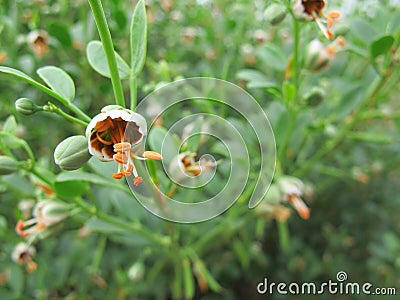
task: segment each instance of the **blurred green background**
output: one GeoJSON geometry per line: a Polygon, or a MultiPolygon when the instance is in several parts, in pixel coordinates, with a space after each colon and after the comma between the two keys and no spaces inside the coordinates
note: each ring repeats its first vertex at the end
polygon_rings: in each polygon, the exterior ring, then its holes
{"type": "MultiPolygon", "coordinates": [[[[38,269],[29,274],[11,259],[13,249],[22,239],[14,233],[15,222],[22,216],[18,205],[23,200],[41,197],[41,192],[22,174],[5,176],[0,179],[0,299],[184,299],[186,280],[194,280],[195,299],[309,299],[309,296],[278,295],[258,296],[256,286],[266,277],[273,282],[324,282],[335,279],[338,271],[346,271],[351,282],[370,282],[375,286],[400,288],[400,141],[399,78],[400,9],[398,1],[329,1],[327,8],[341,10],[342,16],[334,31],[346,39],[345,49],[337,53],[330,65],[317,72],[305,69],[306,47],[315,37],[328,44],[314,23],[302,23],[300,50],[303,66],[299,95],[304,98],[315,87],[323,91],[323,103],[302,105],[287,146],[282,138],[288,131],[288,111],[282,95],[293,44],[292,21],[289,13],[283,22],[275,26],[268,23],[263,11],[274,1],[227,0],[205,1],[146,0],[148,23],[148,53],[145,68],[139,79],[139,99],[161,84],[181,77],[202,76],[222,78],[245,88],[264,108],[274,128],[278,148],[285,146],[278,168],[280,175],[296,176],[312,187],[312,197],[305,197],[311,212],[309,220],[303,220],[294,211],[287,222],[290,248],[282,249],[282,230],[272,216],[248,210],[245,203],[235,205],[232,210],[213,220],[195,225],[170,224],[151,215],[128,195],[118,191],[110,193],[108,188],[95,187],[94,193],[102,209],[129,221],[139,218],[152,230],[178,236],[173,251],[160,251],[140,237],[90,223],[82,227],[88,217],[78,215],[60,225],[52,235],[36,243],[38,269]],[[356,124],[326,155],[306,163],[319,149],[327,146],[358,108],[377,73],[386,71],[391,73],[369,104],[364,106],[356,124]],[[212,286],[209,279],[205,287],[193,264],[190,274],[178,275],[174,266],[182,263],[174,251],[188,248],[210,232],[214,232],[195,249],[195,254],[222,288],[212,286]],[[371,44],[388,34],[395,39],[390,50],[375,57],[370,54],[371,44]]],[[[35,70],[41,66],[54,65],[63,68],[74,80],[77,91],[75,103],[90,116],[97,114],[100,108],[114,101],[110,82],[93,71],[86,58],[85,49],[89,41],[99,38],[87,1],[0,0],[0,64],[22,70],[36,78],[35,70]],[[28,36],[34,30],[47,31],[46,52],[38,54],[28,36]]],[[[70,124],[55,115],[43,113],[26,118],[15,111],[14,100],[26,96],[42,106],[52,99],[32,87],[3,75],[0,79],[0,119],[3,124],[9,115],[14,115],[18,123],[17,134],[29,143],[43,168],[59,173],[53,161],[53,151],[59,141],[73,134],[83,134],[82,128],[70,124]]],[[[116,50],[122,57],[129,58],[129,23],[136,1],[121,0],[103,1],[116,50]]],[[[317,299],[364,299],[364,296],[324,294],[317,299]]],[[[397,299],[398,296],[376,296],[376,299],[397,299]]]]}

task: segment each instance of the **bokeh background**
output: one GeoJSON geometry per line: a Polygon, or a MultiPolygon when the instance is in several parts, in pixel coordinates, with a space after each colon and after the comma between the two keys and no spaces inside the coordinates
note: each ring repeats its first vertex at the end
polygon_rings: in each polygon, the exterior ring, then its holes
{"type": "MultiPolygon", "coordinates": [[[[293,211],[285,222],[286,232],[274,216],[260,210],[248,211],[245,202],[212,221],[194,225],[183,225],[165,222],[151,215],[126,193],[96,186],[93,191],[102,209],[128,221],[138,218],[151,230],[171,235],[176,241],[174,250],[157,251],[140,237],[87,221],[88,217],[79,214],[67,220],[49,236],[35,243],[37,269],[31,273],[10,258],[15,245],[23,240],[14,233],[15,222],[21,217],[20,201],[41,198],[43,193],[22,173],[0,177],[0,299],[185,299],[187,280],[194,281],[194,299],[258,299],[256,285],[266,277],[273,282],[323,282],[335,279],[338,271],[346,271],[351,282],[370,282],[375,286],[400,288],[400,139],[399,81],[400,1],[332,1],[328,3],[327,10],[338,9],[343,15],[333,31],[345,37],[346,45],[325,67],[317,70],[302,70],[301,95],[306,95],[316,87],[323,92],[321,103],[304,106],[279,164],[281,175],[295,176],[310,187],[305,199],[311,210],[311,217],[305,221],[293,211]],[[365,106],[358,122],[330,152],[303,168],[309,158],[335,136],[363,100],[364,95],[379,70],[388,71],[390,66],[391,75],[370,104],[365,106]],[[181,263],[178,251],[191,249],[206,267],[216,284],[203,283],[194,265],[189,274],[179,274],[175,267],[181,263]],[[371,44],[386,34],[394,37],[394,42],[389,52],[372,59],[369,55],[371,44]]],[[[204,1],[148,0],[146,4],[148,21],[148,54],[144,71],[139,78],[139,99],[161,84],[180,78],[199,76],[222,78],[245,88],[265,110],[275,131],[278,150],[287,131],[287,111],[280,95],[292,52],[293,37],[291,15],[274,27],[266,19],[264,12],[273,1],[228,0],[204,1]]],[[[85,49],[89,41],[99,38],[87,1],[0,0],[0,64],[17,68],[35,77],[35,69],[47,65],[56,65],[71,74],[77,89],[75,103],[91,116],[97,114],[100,108],[114,102],[110,81],[95,73],[87,61],[85,49]],[[45,49],[37,50],[28,35],[38,34],[37,30],[45,30],[45,49]]],[[[33,99],[42,106],[51,99],[36,89],[1,74],[0,79],[0,119],[2,123],[12,114],[17,120],[17,134],[30,144],[40,165],[56,173],[61,172],[53,161],[53,150],[62,139],[74,134],[82,134],[82,128],[70,124],[55,115],[43,113],[28,117],[17,114],[13,102],[21,96],[33,99]]],[[[122,57],[129,58],[129,30],[130,18],[136,2],[125,0],[103,1],[115,47],[122,57]]],[[[315,24],[303,22],[301,38],[301,58],[306,59],[306,47],[315,37],[328,44],[315,24]]],[[[363,296],[325,294],[318,299],[364,299],[363,296]]],[[[277,295],[263,296],[272,299],[309,299],[309,296],[277,295]]],[[[375,299],[395,299],[399,296],[379,296],[375,299]]]]}

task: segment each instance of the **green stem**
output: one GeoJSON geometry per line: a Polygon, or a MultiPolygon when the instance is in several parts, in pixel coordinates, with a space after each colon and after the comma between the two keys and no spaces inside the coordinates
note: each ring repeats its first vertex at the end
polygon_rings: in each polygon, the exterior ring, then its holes
{"type": "Polygon", "coordinates": [[[286,149],[290,140],[293,130],[294,129],[297,117],[297,111],[295,111],[289,110],[289,123],[283,140],[282,143],[279,147],[277,156],[281,167],[282,172],[284,172],[285,161],[285,157],[286,149]]]}
{"type": "Polygon", "coordinates": [[[289,123],[282,143],[279,147],[277,156],[283,173],[285,170],[285,157],[286,149],[290,140],[290,138],[294,129],[299,110],[297,108],[299,103],[297,102],[298,98],[298,93],[300,82],[300,58],[299,60],[300,53],[299,49],[300,41],[300,27],[298,21],[294,15],[289,2],[288,1],[287,5],[292,17],[294,38],[293,43],[293,58],[292,65],[294,71],[292,75],[292,80],[295,88],[294,92],[294,96],[291,101],[287,102],[287,106],[289,113],[289,123]]]}
{"type": "Polygon", "coordinates": [[[53,183],[49,180],[36,169],[34,168],[33,167],[30,171],[32,174],[41,180],[49,186],[52,187],[53,185],[53,183]]]}
{"type": "Polygon", "coordinates": [[[7,132],[0,132],[0,137],[6,137],[11,139],[12,140],[14,139],[18,141],[19,145],[24,149],[28,156],[30,161],[30,164],[29,169],[32,170],[34,169],[35,163],[35,158],[33,152],[26,141],[18,138],[11,134],[7,132]]]}
{"type": "Polygon", "coordinates": [[[277,221],[279,235],[280,241],[280,245],[283,252],[289,252],[290,248],[290,243],[288,226],[286,221],[277,221]]]}
{"type": "Polygon", "coordinates": [[[133,232],[147,239],[157,245],[164,246],[169,245],[170,240],[163,236],[157,235],[144,229],[141,225],[137,223],[135,224],[131,224],[108,215],[104,213],[98,211],[93,207],[85,203],[82,199],[74,197],[76,198],[71,199],[74,203],[84,211],[89,214],[103,221],[120,228],[129,232],[133,232]]]}
{"type": "Polygon", "coordinates": [[[103,8],[100,0],[88,0],[90,6],[92,10],[93,14],[99,33],[102,42],[106,57],[110,72],[112,84],[114,92],[116,104],[125,107],[125,103],[124,99],[123,90],[118,70],[115,54],[110,31],[108,26],[103,8]]]}
{"type": "Polygon", "coordinates": [[[293,21],[294,40],[293,51],[293,59],[294,77],[293,81],[296,89],[296,97],[293,98],[297,100],[298,88],[299,90],[300,74],[299,55],[300,35],[300,29],[298,20],[297,20],[294,15],[292,19],[293,21]]]}
{"type": "Polygon", "coordinates": [[[87,123],[89,122],[83,121],[70,115],[66,113],[60,108],[51,103],[49,103],[48,108],[49,106],[49,110],[44,109],[44,111],[52,112],[57,114],[69,121],[76,123],[85,127],[89,124],[87,123]]]}
{"type": "Polygon", "coordinates": [[[130,108],[131,110],[135,110],[137,103],[137,79],[132,69],[130,76],[130,93],[131,91],[130,108]]]}
{"type": "Polygon", "coordinates": [[[43,85],[26,75],[21,75],[14,72],[6,71],[5,72],[3,68],[3,72],[10,75],[15,77],[32,85],[38,88],[49,95],[57,100],[78,116],[88,122],[90,122],[91,118],[71,102],[49,88],[43,85]]]}
{"type": "Polygon", "coordinates": [[[157,235],[154,234],[146,230],[139,224],[130,224],[108,215],[101,212],[97,212],[95,215],[98,219],[102,220],[110,224],[114,225],[130,232],[133,232],[151,241],[156,245],[165,246],[169,244],[169,239],[165,239],[165,237],[157,235]]]}
{"type": "Polygon", "coordinates": [[[90,268],[90,273],[92,274],[96,274],[99,268],[104,252],[106,245],[107,239],[108,238],[104,236],[100,236],[98,240],[98,244],[96,249],[94,253],[93,260],[92,264],[90,268]]]}
{"type": "Polygon", "coordinates": [[[297,169],[294,173],[295,176],[301,176],[309,170],[315,163],[319,161],[337,147],[338,144],[346,137],[348,133],[355,124],[361,117],[365,107],[373,101],[379,93],[379,92],[383,87],[390,76],[388,75],[391,73],[387,73],[387,75],[377,77],[373,83],[371,84],[364,101],[352,115],[350,119],[343,125],[337,135],[331,140],[327,141],[327,143],[309,159],[297,169]]]}

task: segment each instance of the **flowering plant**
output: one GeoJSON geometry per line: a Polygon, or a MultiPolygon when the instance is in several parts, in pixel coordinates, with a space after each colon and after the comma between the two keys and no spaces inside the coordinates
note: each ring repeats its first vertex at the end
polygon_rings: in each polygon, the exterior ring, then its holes
{"type": "Polygon", "coordinates": [[[394,283],[400,269],[396,263],[400,240],[396,235],[394,195],[398,189],[398,160],[397,151],[399,120],[396,98],[398,92],[400,27],[395,1],[387,1],[388,7],[366,5],[349,8],[332,1],[179,1],[164,0],[159,3],[141,0],[134,2],[89,0],[90,15],[84,3],[7,2],[1,8],[0,30],[6,33],[0,51],[1,88],[4,99],[16,99],[14,107],[0,101],[4,118],[0,133],[0,187],[2,207],[0,214],[1,257],[8,257],[0,266],[0,299],[39,297],[45,298],[192,299],[205,296],[229,299],[245,295],[252,298],[257,282],[266,275],[286,280],[300,273],[317,281],[340,268],[352,268],[360,278],[369,270],[381,270],[371,279],[394,283]],[[208,81],[205,86],[180,84],[190,76],[214,77],[233,82],[243,88],[219,89],[222,80],[208,81]],[[381,217],[382,228],[369,220],[381,217]],[[180,220],[194,220],[199,224],[181,224],[180,220]],[[369,259],[366,268],[354,262],[369,259]],[[188,102],[171,101],[178,96],[188,102]],[[204,90],[201,100],[195,93],[204,90]],[[18,83],[10,82],[8,77],[16,78],[18,83]],[[208,211],[216,212],[211,220],[208,211]]]}

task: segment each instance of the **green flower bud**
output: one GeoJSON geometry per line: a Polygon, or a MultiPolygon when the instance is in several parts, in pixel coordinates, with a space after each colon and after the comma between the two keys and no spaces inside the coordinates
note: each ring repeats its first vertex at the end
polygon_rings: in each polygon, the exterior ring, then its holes
{"type": "Polygon", "coordinates": [[[316,106],[320,104],[324,99],[326,95],[324,90],[319,87],[313,87],[310,91],[310,92],[305,95],[304,98],[306,103],[310,106],[316,106]]]}
{"type": "Polygon", "coordinates": [[[331,62],[333,57],[332,55],[331,55],[327,52],[323,43],[316,39],[312,41],[309,44],[306,49],[305,66],[306,69],[314,71],[320,71],[327,67],[331,62]]]}
{"type": "Polygon", "coordinates": [[[35,104],[32,100],[25,98],[21,98],[17,100],[16,99],[15,106],[16,110],[20,113],[24,115],[31,115],[40,110],[40,107],[35,104]]]}
{"type": "Polygon", "coordinates": [[[336,126],[332,125],[333,124],[329,124],[327,125],[326,125],[324,129],[324,133],[329,137],[336,137],[337,135],[337,130],[336,126]]]}
{"type": "Polygon", "coordinates": [[[18,169],[18,165],[17,161],[7,156],[0,156],[0,175],[8,175],[13,173],[17,171],[18,169]]]}
{"type": "Polygon", "coordinates": [[[143,263],[144,262],[138,261],[131,266],[128,272],[128,276],[130,280],[134,281],[138,281],[142,279],[145,271],[145,267],[143,263]]]}
{"type": "Polygon", "coordinates": [[[285,18],[287,13],[286,9],[283,5],[279,5],[279,4],[274,3],[270,5],[269,5],[267,9],[264,12],[264,16],[267,22],[268,22],[272,25],[277,25],[282,22],[285,18]]]}
{"type": "Polygon", "coordinates": [[[33,213],[34,216],[39,219],[42,224],[49,226],[60,222],[69,216],[71,211],[71,207],[63,203],[50,200],[43,200],[38,202],[35,207],[33,213]]]}
{"type": "Polygon", "coordinates": [[[88,147],[87,138],[84,136],[78,135],[80,136],[72,136],[67,138],[60,143],[55,149],[54,154],[55,163],[65,170],[73,170],[77,169],[81,167],[89,160],[91,156],[88,151],[88,147]]]}

